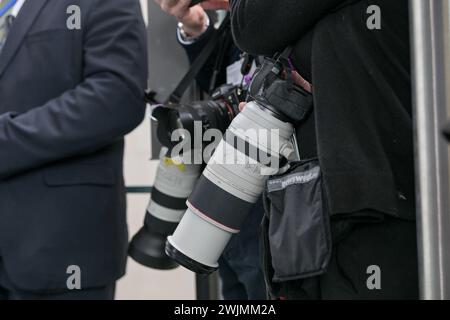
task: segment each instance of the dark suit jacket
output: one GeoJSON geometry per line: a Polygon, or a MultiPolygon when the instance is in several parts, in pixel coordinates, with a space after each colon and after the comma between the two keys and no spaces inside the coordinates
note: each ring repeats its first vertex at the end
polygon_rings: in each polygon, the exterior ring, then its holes
{"type": "Polygon", "coordinates": [[[411,100],[408,0],[374,0],[369,2],[360,0],[231,0],[233,33],[240,47],[252,53],[270,55],[289,46],[295,46],[294,63],[301,73],[314,84],[315,118],[319,158],[323,171],[330,210],[334,214],[352,213],[369,209],[407,219],[415,219],[415,200],[411,100]],[[370,15],[366,13],[369,5],[379,5],[381,12],[381,30],[369,30],[366,23],[370,15]]]}
{"type": "Polygon", "coordinates": [[[124,274],[127,242],[124,183],[122,174],[123,136],[134,128],[142,121],[145,111],[143,96],[147,75],[146,34],[138,0],[27,0],[15,21],[0,57],[0,255],[9,277],[18,288],[33,290],[66,288],[67,266],[78,265],[81,269],[81,283],[84,288],[109,284],[124,274]],[[81,10],[81,30],[69,30],[66,26],[69,5],[78,5],[81,10]]]}

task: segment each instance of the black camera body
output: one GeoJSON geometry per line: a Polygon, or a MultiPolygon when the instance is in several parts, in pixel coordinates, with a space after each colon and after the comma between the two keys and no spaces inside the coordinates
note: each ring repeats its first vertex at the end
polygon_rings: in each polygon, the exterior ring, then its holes
{"type": "Polygon", "coordinates": [[[194,6],[200,3],[206,1],[204,0],[192,0],[192,3],[191,1],[190,7],[194,6]]]}
{"type": "Polygon", "coordinates": [[[257,71],[250,86],[248,94],[253,99],[276,114],[282,119],[295,124],[304,120],[313,107],[313,95],[301,87],[294,84],[290,74],[291,70],[285,68],[280,61],[269,58],[265,58],[263,62],[257,71]]]}
{"type": "Polygon", "coordinates": [[[217,129],[224,133],[232,121],[239,112],[239,105],[242,93],[238,87],[231,85],[223,85],[215,90],[211,96],[211,100],[201,101],[175,105],[166,105],[157,107],[153,110],[152,115],[158,122],[157,135],[158,139],[162,145],[170,149],[176,145],[179,141],[172,141],[172,135],[175,130],[180,129],[186,129],[193,138],[195,135],[195,122],[198,121],[202,123],[203,132],[209,129],[217,129]]]}

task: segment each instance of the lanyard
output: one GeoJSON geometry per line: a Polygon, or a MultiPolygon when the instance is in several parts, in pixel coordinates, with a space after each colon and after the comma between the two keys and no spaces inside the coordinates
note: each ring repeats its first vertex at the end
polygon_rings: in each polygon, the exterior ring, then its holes
{"type": "Polygon", "coordinates": [[[4,16],[12,7],[16,4],[17,0],[10,0],[4,7],[0,9],[0,17],[4,16]]]}

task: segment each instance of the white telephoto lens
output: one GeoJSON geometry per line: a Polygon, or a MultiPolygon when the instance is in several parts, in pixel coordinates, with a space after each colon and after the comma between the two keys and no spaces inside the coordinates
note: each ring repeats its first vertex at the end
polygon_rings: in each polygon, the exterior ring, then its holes
{"type": "Polygon", "coordinates": [[[209,273],[218,268],[218,260],[233,234],[239,233],[241,227],[248,214],[263,192],[269,174],[277,174],[284,159],[291,154],[285,150],[292,150],[291,139],[294,132],[293,125],[279,119],[271,112],[255,102],[250,102],[246,107],[232,122],[224,137],[197,183],[195,188],[187,202],[188,209],[173,236],[169,237],[166,249],[167,254],[173,258],[179,263],[197,273],[209,273]]]}

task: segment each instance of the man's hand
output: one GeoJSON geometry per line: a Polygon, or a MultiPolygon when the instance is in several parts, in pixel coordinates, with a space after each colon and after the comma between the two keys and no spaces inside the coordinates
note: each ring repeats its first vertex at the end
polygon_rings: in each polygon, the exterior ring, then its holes
{"type": "Polygon", "coordinates": [[[183,29],[186,34],[191,37],[196,37],[200,35],[205,32],[207,27],[205,10],[199,5],[194,6],[189,8],[191,0],[154,0],[161,8],[165,12],[175,17],[179,22],[183,23],[183,29]]]}
{"type": "Polygon", "coordinates": [[[313,86],[306,80],[296,71],[293,71],[292,73],[294,82],[296,85],[301,87],[305,90],[310,93],[312,93],[313,89],[313,86]]]}

